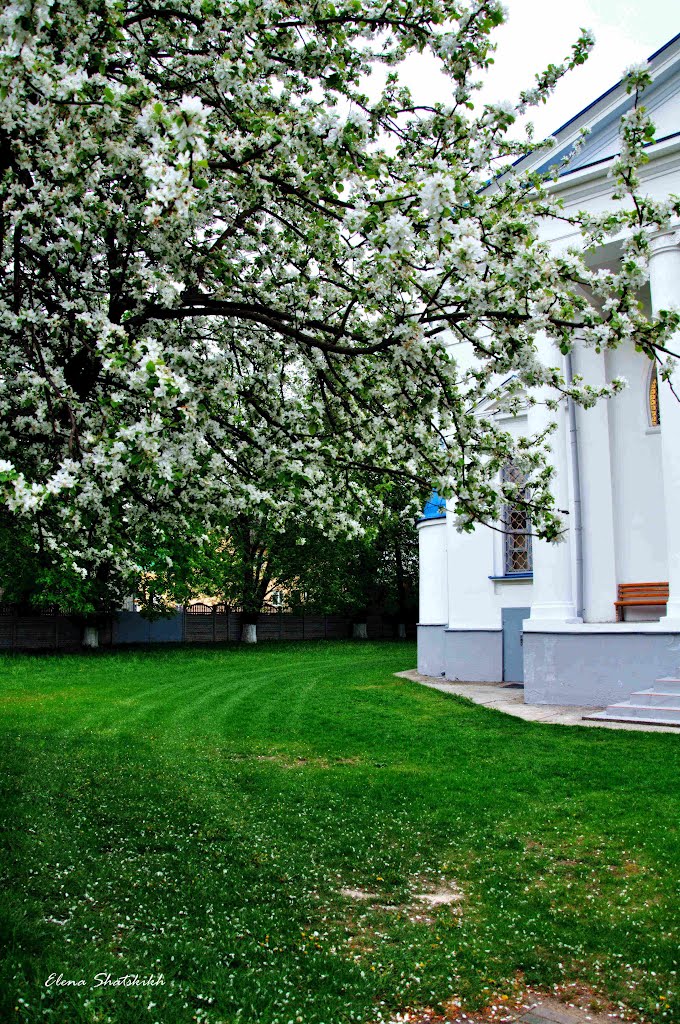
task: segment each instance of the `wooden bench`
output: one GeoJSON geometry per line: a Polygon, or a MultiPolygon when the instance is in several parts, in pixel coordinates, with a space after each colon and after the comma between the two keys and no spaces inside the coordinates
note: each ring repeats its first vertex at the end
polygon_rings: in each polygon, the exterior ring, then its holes
{"type": "Polygon", "coordinates": [[[649,582],[641,583],[618,584],[617,600],[615,604],[617,621],[624,621],[624,607],[633,607],[660,606],[667,604],[669,593],[669,582],[649,582]]]}

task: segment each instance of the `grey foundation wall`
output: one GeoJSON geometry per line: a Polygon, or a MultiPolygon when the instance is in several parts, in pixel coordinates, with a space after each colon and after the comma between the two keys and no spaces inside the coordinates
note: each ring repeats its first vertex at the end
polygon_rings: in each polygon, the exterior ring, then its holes
{"type": "Polygon", "coordinates": [[[524,702],[598,707],[624,700],[634,691],[651,687],[657,678],[667,676],[680,677],[680,634],[648,633],[542,633],[524,632],[524,702]]]}
{"type": "Polygon", "coordinates": [[[447,629],[445,633],[445,661],[444,670],[446,679],[475,682],[499,682],[503,678],[502,633],[501,629],[479,630],[447,629]]]}
{"type": "Polygon", "coordinates": [[[423,674],[438,677],[443,675],[446,679],[476,682],[502,681],[502,630],[467,630],[449,629],[442,625],[418,625],[418,671],[423,674]]]}
{"type": "Polygon", "coordinates": [[[445,625],[419,625],[417,627],[417,668],[419,673],[432,676],[442,676],[445,670],[444,655],[445,625]]]}

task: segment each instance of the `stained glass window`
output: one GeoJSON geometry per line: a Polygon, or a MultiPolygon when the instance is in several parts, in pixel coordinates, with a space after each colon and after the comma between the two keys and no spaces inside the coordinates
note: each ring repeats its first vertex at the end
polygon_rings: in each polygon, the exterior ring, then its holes
{"type": "Polygon", "coordinates": [[[660,425],[659,391],[657,371],[655,366],[650,374],[648,394],[649,416],[649,420],[652,427],[656,427],[660,425]]]}
{"type": "MultiPolygon", "coordinates": [[[[531,524],[530,517],[527,509],[521,503],[509,503],[505,506],[504,521],[505,543],[504,574],[508,575],[532,572],[531,524]]],[[[524,476],[516,466],[509,464],[503,474],[503,482],[524,485],[524,476]]],[[[526,488],[522,485],[521,496],[526,498],[528,492],[526,488]]]]}

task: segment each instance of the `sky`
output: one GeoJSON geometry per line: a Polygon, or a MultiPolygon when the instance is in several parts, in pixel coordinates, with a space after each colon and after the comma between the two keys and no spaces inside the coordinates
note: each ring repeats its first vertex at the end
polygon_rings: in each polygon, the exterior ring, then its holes
{"type": "MultiPolygon", "coordinates": [[[[504,0],[509,16],[507,22],[494,33],[498,48],[482,94],[485,101],[515,99],[521,90],[534,85],[534,75],[548,64],[561,62],[569,52],[582,26],[593,31],[597,42],[587,62],[573,71],[562,81],[546,106],[532,109],[531,118],[540,137],[549,135],[619,80],[627,67],[644,60],[680,32],[680,0],[504,0]]],[[[411,88],[417,101],[446,100],[448,91],[445,79],[438,80],[429,61],[414,56],[403,65],[400,76],[411,88]]]]}

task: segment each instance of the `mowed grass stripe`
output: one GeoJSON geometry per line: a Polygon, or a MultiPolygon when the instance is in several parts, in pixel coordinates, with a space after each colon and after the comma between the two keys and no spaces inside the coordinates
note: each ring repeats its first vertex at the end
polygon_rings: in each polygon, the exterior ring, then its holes
{"type": "Polygon", "coordinates": [[[473,1010],[524,981],[541,986],[575,982],[657,1024],[677,1016],[678,754],[680,737],[528,724],[395,678],[394,671],[414,666],[415,650],[407,644],[317,642],[98,654],[94,657],[0,658],[0,704],[6,850],[2,878],[7,896],[0,910],[7,952],[0,980],[0,1019],[33,1021],[183,1024],[187,1021],[260,1024],[370,1022],[406,1006],[426,1006],[459,994],[473,1010]],[[44,988],[51,969],[69,975],[164,971],[167,985],[148,991],[44,988]],[[464,894],[460,909],[446,905],[418,920],[413,912],[417,892],[455,883],[464,894]],[[342,895],[342,888],[362,888],[376,897],[360,903],[342,895]]]}

